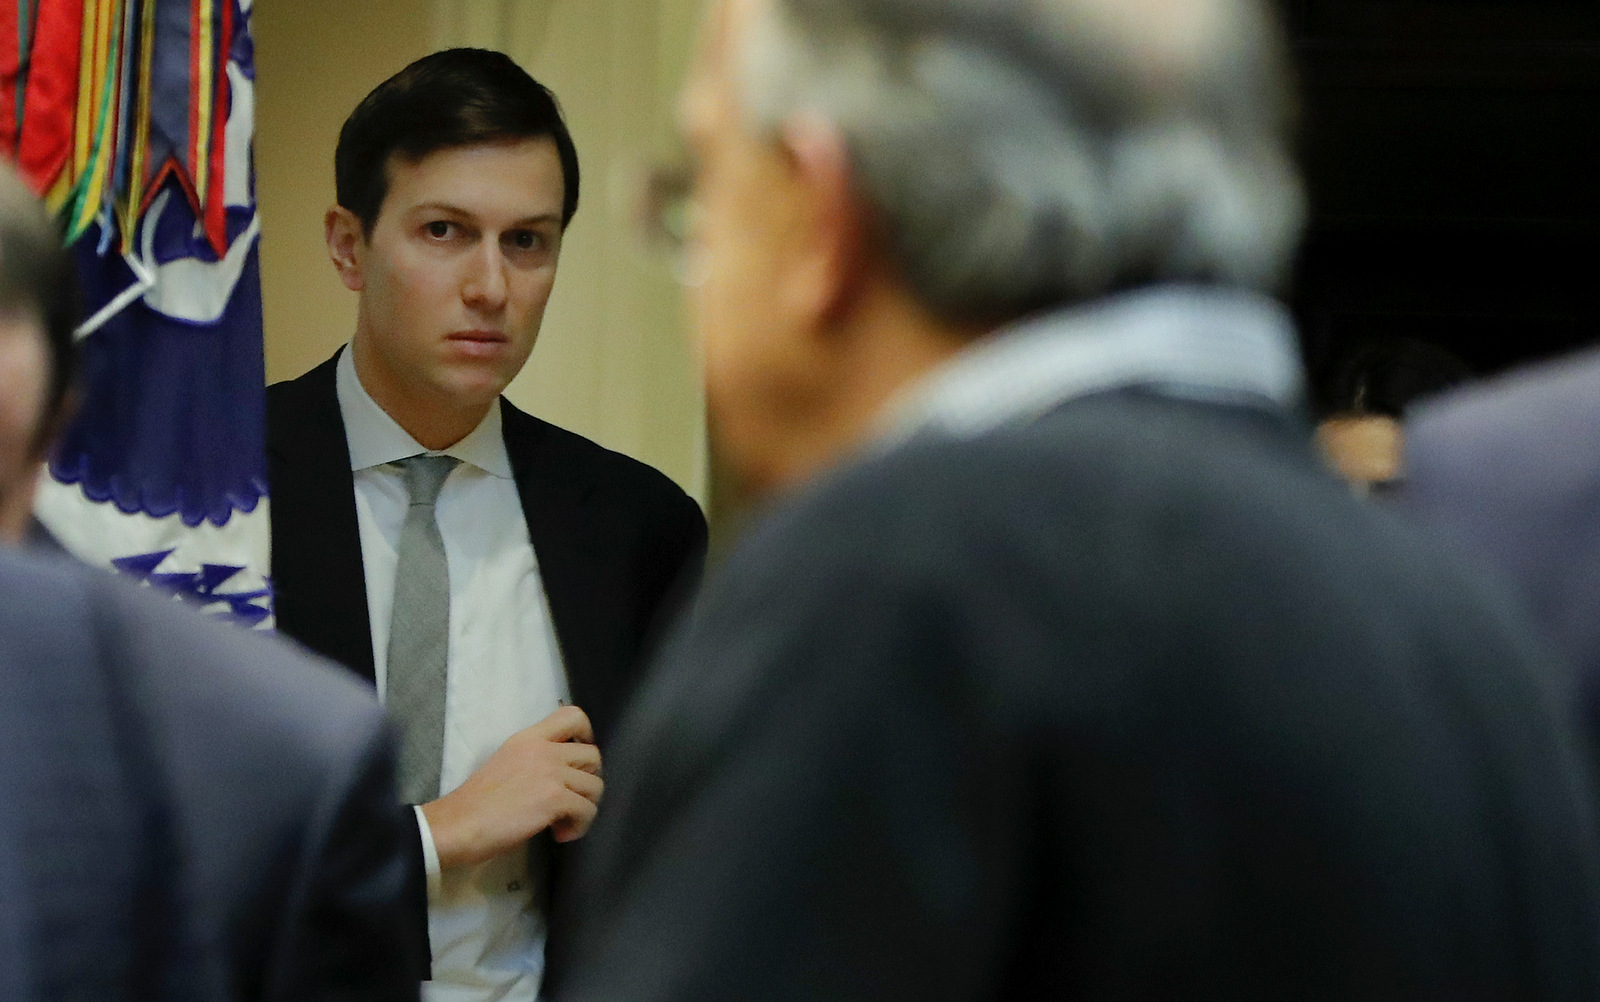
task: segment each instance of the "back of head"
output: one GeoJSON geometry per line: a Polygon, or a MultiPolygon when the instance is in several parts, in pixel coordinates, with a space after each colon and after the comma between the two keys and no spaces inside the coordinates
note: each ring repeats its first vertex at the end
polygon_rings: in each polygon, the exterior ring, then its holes
{"type": "Polygon", "coordinates": [[[576,150],[553,94],[502,52],[458,47],[420,58],[375,88],[353,111],[341,129],[335,157],[337,203],[357,215],[369,235],[389,189],[388,166],[395,156],[414,163],[439,150],[489,143],[513,142],[549,137],[555,144],[564,180],[562,225],[569,223],[578,205],[580,175],[576,150]]]}
{"type": "MultiPolygon", "coordinates": [[[[49,350],[50,374],[42,414],[34,435],[35,452],[42,452],[57,429],[76,374],[75,330],[79,310],[75,272],[59,228],[11,164],[0,160],[0,319],[25,322],[42,330],[49,350]]],[[[15,387],[0,387],[0,392],[15,391],[15,387]]]]}
{"type": "Polygon", "coordinates": [[[814,112],[834,122],[846,134],[861,193],[874,211],[886,246],[919,300],[947,321],[993,323],[1149,283],[1181,280],[1271,290],[1283,279],[1300,228],[1303,194],[1288,150],[1289,94],[1278,35],[1270,13],[1254,0],[768,0],[743,49],[746,110],[759,128],[773,128],[795,113],[814,112]]]}
{"type": "Polygon", "coordinates": [[[1455,354],[1435,344],[1410,337],[1370,337],[1358,341],[1337,360],[1319,389],[1319,408],[1326,415],[1378,415],[1399,419],[1413,403],[1444,392],[1471,380],[1471,368],[1455,354]]]}

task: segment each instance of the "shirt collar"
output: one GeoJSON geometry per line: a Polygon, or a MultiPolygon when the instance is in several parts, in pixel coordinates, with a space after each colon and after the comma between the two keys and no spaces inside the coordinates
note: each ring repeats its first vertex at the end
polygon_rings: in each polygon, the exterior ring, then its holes
{"type": "Polygon", "coordinates": [[[1254,292],[1194,286],[1171,286],[1127,293],[1092,304],[1043,315],[1002,330],[967,349],[909,389],[887,412],[877,444],[889,447],[922,432],[971,438],[1008,423],[1034,418],[1071,399],[1106,390],[1137,386],[1174,396],[1277,409],[1293,406],[1303,393],[1301,361],[1292,321],[1281,304],[1254,292]]]}
{"type": "Polygon", "coordinates": [[[366,391],[355,370],[352,349],[347,345],[340,355],[336,368],[336,392],[345,427],[352,471],[359,471],[427,453],[451,456],[501,479],[512,479],[512,473],[503,438],[500,406],[492,406],[481,422],[457,443],[443,450],[428,450],[415,441],[366,391]]]}

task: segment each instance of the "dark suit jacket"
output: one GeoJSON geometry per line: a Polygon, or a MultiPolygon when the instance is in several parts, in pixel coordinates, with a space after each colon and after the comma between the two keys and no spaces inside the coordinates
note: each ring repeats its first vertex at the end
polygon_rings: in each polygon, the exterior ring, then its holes
{"type": "Polygon", "coordinates": [[[1600,736],[1600,352],[1590,352],[1469,388],[1418,409],[1406,422],[1406,478],[1400,502],[1464,550],[1492,564],[1509,579],[1538,622],[1578,671],[1579,698],[1593,736],[1600,736]]]}
{"type": "MultiPolygon", "coordinates": [[[[646,648],[697,582],[706,544],[706,524],[696,504],[659,471],[528,415],[502,400],[503,435],[575,703],[588,714],[603,747],[635,685],[646,648]]],[[[267,395],[269,473],[272,501],[273,583],[278,630],[370,679],[374,678],[371,633],[348,449],[336,393],[336,356],[299,378],[270,387],[267,395]]],[[[426,895],[420,840],[415,838],[413,914],[418,936],[426,943],[426,895]]],[[[572,847],[552,845],[551,909],[560,911],[563,862],[572,847]]],[[[552,941],[561,935],[561,922],[551,923],[552,941]]],[[[547,966],[546,985],[556,976],[547,966]]]]}
{"type": "Polygon", "coordinates": [[[0,898],[0,909],[21,911],[0,924],[19,931],[33,995],[41,999],[405,1000],[418,998],[404,900],[407,879],[404,832],[393,812],[393,755],[378,706],[349,679],[270,640],[226,627],[68,561],[3,554],[0,565],[0,806],[21,871],[18,893],[0,898]]]}
{"type": "Polygon", "coordinates": [[[1128,391],[1078,399],[1035,421],[966,441],[922,440],[841,470],[786,501],[747,534],[646,682],[610,759],[606,810],[592,830],[575,892],[589,902],[559,1002],[1058,999],[1592,999],[1600,996],[1600,900],[1593,821],[1571,732],[1549,713],[1543,656],[1517,615],[1392,514],[1361,505],[1319,467],[1296,420],[1128,391]]]}

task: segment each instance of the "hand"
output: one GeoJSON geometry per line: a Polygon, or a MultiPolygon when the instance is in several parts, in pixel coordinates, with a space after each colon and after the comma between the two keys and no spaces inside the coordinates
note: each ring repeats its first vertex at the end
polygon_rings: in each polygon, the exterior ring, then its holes
{"type": "Polygon", "coordinates": [[[588,717],[576,706],[564,706],[534,725],[512,735],[463,785],[445,796],[422,806],[442,868],[474,864],[507,852],[548,827],[561,843],[583,837],[594,819],[602,795],[601,760],[588,717]]]}

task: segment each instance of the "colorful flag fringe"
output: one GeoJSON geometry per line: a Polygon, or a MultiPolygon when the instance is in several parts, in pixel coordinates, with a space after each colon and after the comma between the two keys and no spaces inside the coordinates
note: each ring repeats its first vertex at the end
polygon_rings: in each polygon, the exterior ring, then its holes
{"type": "Polygon", "coordinates": [[[14,159],[33,187],[61,216],[84,282],[87,319],[81,328],[84,380],[80,411],[52,461],[37,507],[41,520],[77,556],[164,587],[253,625],[270,623],[261,315],[251,143],[254,117],[251,0],[0,0],[0,152],[14,159]]]}

